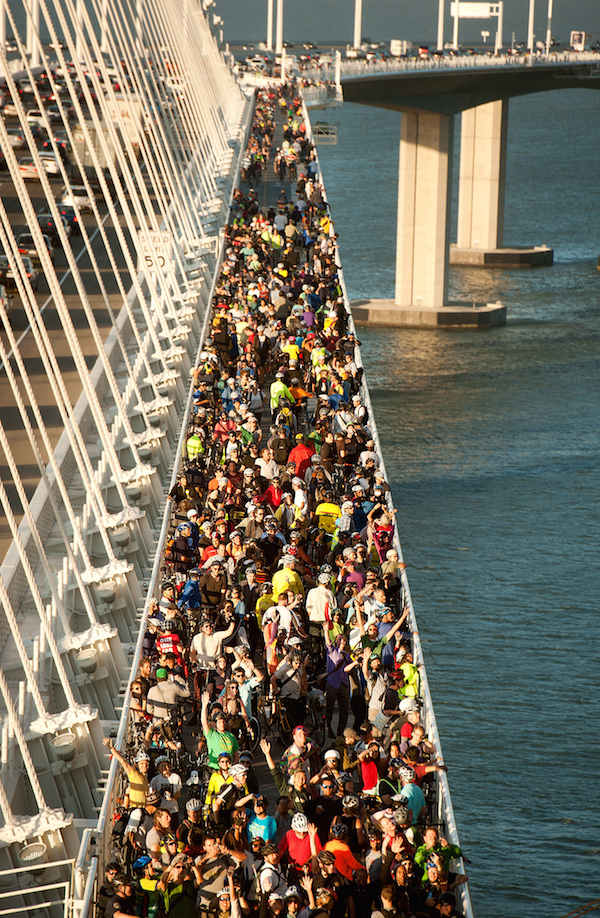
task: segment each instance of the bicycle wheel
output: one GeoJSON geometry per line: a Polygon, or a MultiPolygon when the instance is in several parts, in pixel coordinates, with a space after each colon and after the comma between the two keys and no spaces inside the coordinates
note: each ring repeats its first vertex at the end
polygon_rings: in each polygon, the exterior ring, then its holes
{"type": "Polygon", "coordinates": [[[292,742],[292,731],[287,714],[283,708],[281,708],[278,713],[277,724],[278,732],[280,740],[284,747],[287,748],[292,742]]]}
{"type": "Polygon", "coordinates": [[[326,733],[324,712],[320,706],[313,706],[311,710],[311,737],[317,744],[320,747],[324,746],[326,733]]]}

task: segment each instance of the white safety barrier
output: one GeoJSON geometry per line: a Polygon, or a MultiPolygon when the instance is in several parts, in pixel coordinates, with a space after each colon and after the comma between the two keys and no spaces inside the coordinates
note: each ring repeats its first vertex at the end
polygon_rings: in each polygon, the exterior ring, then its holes
{"type": "Polygon", "coordinates": [[[174,0],[145,0],[132,11],[117,0],[86,4],[64,0],[35,0],[27,12],[27,48],[10,5],[3,8],[21,56],[20,67],[0,48],[6,118],[0,119],[0,145],[16,195],[0,200],[0,247],[7,256],[26,329],[17,336],[6,305],[0,299],[2,384],[10,388],[40,482],[30,497],[12,430],[0,423],[0,444],[18,502],[0,482],[0,504],[13,541],[0,570],[0,707],[2,711],[0,770],[0,873],[15,874],[15,893],[21,903],[5,913],[23,914],[65,902],[65,915],[87,910],[94,897],[98,861],[95,830],[98,812],[110,797],[104,791],[106,752],[101,742],[106,730],[118,723],[146,596],[152,594],[152,573],[168,490],[180,452],[179,431],[187,409],[189,369],[194,363],[222,245],[219,232],[229,209],[253,109],[229,70],[199,6],[174,0]],[[50,293],[44,303],[17,241],[19,223],[30,233],[50,293]],[[56,229],[66,265],[57,270],[37,218],[41,200],[56,229]],[[80,253],[62,219],[54,173],[71,203],[82,236],[80,253]],[[9,119],[22,131],[29,165],[20,164],[9,119]],[[92,345],[93,365],[90,370],[74,308],[92,345]],[[57,443],[49,423],[48,402],[64,430],[57,443]],[[75,367],[76,393],[62,370],[65,354],[75,367]],[[43,391],[32,373],[31,346],[44,375],[43,391]],[[37,141],[36,120],[45,132],[48,153],[37,141]],[[56,111],[49,109],[46,88],[54,94],[56,111]],[[41,39],[42,33],[50,36],[53,57],[41,39]],[[60,333],[46,319],[58,316],[60,333]],[[63,158],[62,141],[72,152],[63,158]]]}

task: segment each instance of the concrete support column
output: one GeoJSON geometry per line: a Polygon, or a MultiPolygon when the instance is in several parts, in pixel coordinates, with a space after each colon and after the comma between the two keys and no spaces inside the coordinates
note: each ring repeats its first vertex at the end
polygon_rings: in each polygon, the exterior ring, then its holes
{"type": "Polygon", "coordinates": [[[449,236],[450,196],[453,140],[453,117],[445,115],[402,113],[399,173],[395,303],[399,306],[441,308],[446,304],[449,236]]]}
{"type": "Polygon", "coordinates": [[[460,181],[458,203],[457,243],[450,248],[450,264],[514,267],[546,266],[553,264],[553,251],[546,246],[510,247],[504,244],[504,216],[508,120],[508,100],[497,100],[462,112],[460,167],[460,181]]]}
{"type": "Polygon", "coordinates": [[[507,128],[508,124],[508,101],[498,100],[462,112],[457,243],[458,248],[492,250],[503,247],[507,128]]]}

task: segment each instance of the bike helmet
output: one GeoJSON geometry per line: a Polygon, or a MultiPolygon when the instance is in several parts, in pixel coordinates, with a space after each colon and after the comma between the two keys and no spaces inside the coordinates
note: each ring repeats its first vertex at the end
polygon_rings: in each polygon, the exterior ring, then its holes
{"type": "Polygon", "coordinates": [[[194,576],[198,577],[201,576],[201,572],[202,573],[200,569],[196,567],[192,568],[188,571],[188,576],[194,576]]]}
{"type": "Polygon", "coordinates": [[[260,590],[261,596],[268,595],[266,594],[271,594],[273,591],[273,586],[271,582],[265,582],[262,586],[260,590]]]}
{"type": "Polygon", "coordinates": [[[161,755],[156,758],[154,763],[157,767],[162,764],[169,763],[169,758],[165,755],[161,755]]]}
{"type": "Polygon", "coordinates": [[[331,826],[330,831],[331,836],[337,840],[341,840],[348,837],[348,827],[343,823],[338,823],[331,826]]]}
{"type": "Polygon", "coordinates": [[[287,890],[284,895],[284,899],[287,900],[294,898],[301,902],[301,896],[299,891],[296,886],[290,886],[287,890]]]}
{"type": "Polygon", "coordinates": [[[342,800],[342,804],[345,809],[353,809],[358,808],[359,804],[359,799],[354,795],[349,794],[344,796],[342,800]]]}
{"type": "Polygon", "coordinates": [[[135,759],[135,763],[138,764],[145,761],[150,763],[150,757],[148,753],[142,750],[137,755],[135,759]]]}
{"type": "Polygon", "coordinates": [[[401,759],[399,758],[394,757],[389,760],[388,766],[389,768],[398,769],[402,767],[403,763],[401,759]]]}
{"type": "Polygon", "coordinates": [[[414,769],[409,766],[402,764],[398,771],[399,771],[399,775],[402,780],[408,783],[413,783],[416,777],[414,769]]]}
{"type": "Polygon", "coordinates": [[[232,778],[238,776],[245,776],[248,770],[247,767],[241,764],[237,764],[232,766],[232,767],[229,771],[229,773],[232,778]]]}
{"type": "Polygon", "coordinates": [[[401,803],[395,811],[394,816],[394,821],[397,827],[401,828],[410,825],[411,819],[410,812],[407,806],[401,803]]]}
{"type": "Polygon", "coordinates": [[[197,798],[192,798],[187,801],[186,806],[186,810],[190,812],[199,811],[201,810],[203,806],[202,801],[197,798]]]}
{"type": "Polygon", "coordinates": [[[333,573],[333,569],[331,565],[328,563],[324,563],[319,569],[321,574],[322,574],[326,573],[330,575],[333,573]]]}
{"type": "Polygon", "coordinates": [[[324,572],[319,574],[318,579],[318,583],[322,585],[327,585],[329,584],[331,579],[331,574],[327,573],[324,572]]]}
{"type": "Polygon", "coordinates": [[[294,831],[299,832],[308,832],[308,820],[305,814],[301,813],[296,813],[292,818],[291,827],[294,831]]]}

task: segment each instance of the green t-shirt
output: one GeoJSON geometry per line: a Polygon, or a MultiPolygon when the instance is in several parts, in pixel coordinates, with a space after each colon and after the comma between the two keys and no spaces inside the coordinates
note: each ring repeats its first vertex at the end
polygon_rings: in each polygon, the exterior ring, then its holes
{"type": "Polygon", "coordinates": [[[225,731],[220,733],[215,729],[210,729],[204,733],[207,741],[209,758],[208,760],[209,768],[218,769],[218,756],[223,752],[229,753],[233,760],[234,753],[239,750],[239,745],[234,735],[225,731]]]}

